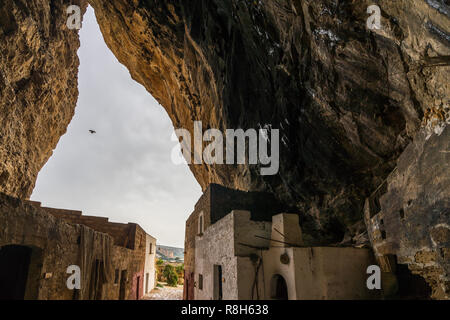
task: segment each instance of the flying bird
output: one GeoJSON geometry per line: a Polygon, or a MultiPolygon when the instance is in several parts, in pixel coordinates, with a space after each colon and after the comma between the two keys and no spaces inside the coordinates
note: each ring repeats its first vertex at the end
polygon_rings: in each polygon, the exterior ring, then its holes
{"type": "Polygon", "coordinates": [[[96,134],[96,131],[94,130],[90,130],[88,131],[92,134],[96,134]]]}

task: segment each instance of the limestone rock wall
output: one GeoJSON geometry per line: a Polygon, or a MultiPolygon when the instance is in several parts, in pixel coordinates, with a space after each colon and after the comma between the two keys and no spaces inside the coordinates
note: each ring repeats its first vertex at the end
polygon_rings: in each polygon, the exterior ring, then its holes
{"type": "Polygon", "coordinates": [[[420,132],[413,143],[408,147],[399,159],[396,169],[387,180],[385,190],[381,192],[377,199],[370,198],[366,206],[366,222],[370,239],[375,253],[379,261],[390,255],[395,255],[399,264],[407,265],[413,274],[419,275],[425,279],[432,290],[432,298],[450,299],[450,146],[450,127],[446,126],[440,134],[427,135],[426,129],[420,132]],[[379,206],[373,204],[378,201],[379,206]]]}
{"type": "Polygon", "coordinates": [[[77,84],[79,59],[77,53],[80,44],[77,30],[69,30],[66,26],[68,16],[65,10],[71,5],[80,5],[83,11],[88,4],[83,0],[60,0],[56,1],[40,0],[6,0],[0,2],[0,191],[19,198],[28,198],[31,194],[39,171],[49,158],[59,139],[64,133],[73,116],[78,96],[77,84]]]}

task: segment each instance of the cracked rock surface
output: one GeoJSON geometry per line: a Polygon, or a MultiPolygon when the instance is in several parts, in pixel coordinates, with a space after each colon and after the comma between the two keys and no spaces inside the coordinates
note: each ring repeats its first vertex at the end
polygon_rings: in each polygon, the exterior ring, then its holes
{"type": "Polygon", "coordinates": [[[0,6],[0,191],[19,198],[28,198],[31,194],[39,171],[50,157],[60,138],[64,133],[73,116],[78,96],[78,69],[79,61],[77,53],[80,44],[77,30],[70,30],[65,27],[67,19],[66,8],[72,4],[77,4],[86,10],[87,2],[78,0],[71,1],[25,0],[1,0],[0,6]]]}
{"type": "MultiPolygon", "coordinates": [[[[272,127],[280,130],[280,168],[278,176],[261,176],[257,165],[190,165],[195,177],[204,189],[212,182],[243,190],[270,192],[302,214],[302,225],[311,244],[323,244],[340,242],[362,220],[364,199],[384,181],[395,166],[396,160],[421,127],[445,122],[449,107],[448,59],[450,55],[448,2],[443,0],[378,0],[382,16],[380,30],[369,31],[366,27],[367,8],[373,1],[299,0],[195,0],[191,1],[121,0],[91,0],[106,43],[119,60],[128,68],[133,78],[146,87],[167,111],[175,127],[193,130],[194,120],[202,120],[204,128],[226,129],[272,127]]],[[[48,159],[72,117],[77,99],[78,33],[64,27],[67,17],[65,11],[69,1],[10,0],[1,2],[0,39],[0,191],[24,199],[31,194],[38,172],[48,159]]],[[[70,5],[79,3],[85,10],[86,2],[70,1],[70,5]]]]}

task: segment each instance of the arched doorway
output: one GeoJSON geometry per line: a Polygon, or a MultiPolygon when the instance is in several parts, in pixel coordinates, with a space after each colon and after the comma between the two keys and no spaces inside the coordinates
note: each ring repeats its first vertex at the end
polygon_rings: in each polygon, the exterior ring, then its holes
{"type": "Polygon", "coordinates": [[[0,247],[0,300],[12,300],[37,299],[38,294],[40,269],[42,265],[42,250],[25,246],[11,245],[0,247]]]}
{"type": "Polygon", "coordinates": [[[271,284],[271,298],[277,300],[288,300],[288,291],[287,284],[285,280],[281,275],[277,274],[272,277],[271,284]]]}

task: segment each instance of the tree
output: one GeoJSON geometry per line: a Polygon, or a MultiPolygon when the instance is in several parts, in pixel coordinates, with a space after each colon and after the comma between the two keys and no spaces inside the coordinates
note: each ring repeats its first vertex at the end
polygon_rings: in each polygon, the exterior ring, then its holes
{"type": "Polygon", "coordinates": [[[164,263],[164,262],[161,258],[157,260],[156,263],[158,266],[165,264],[164,263]]]}
{"type": "Polygon", "coordinates": [[[176,287],[178,283],[178,275],[175,269],[172,265],[166,265],[164,269],[163,273],[166,279],[168,285],[171,286],[176,287]]]}

